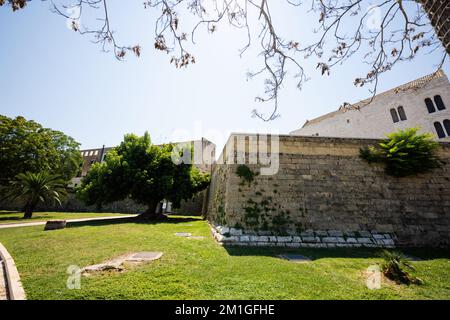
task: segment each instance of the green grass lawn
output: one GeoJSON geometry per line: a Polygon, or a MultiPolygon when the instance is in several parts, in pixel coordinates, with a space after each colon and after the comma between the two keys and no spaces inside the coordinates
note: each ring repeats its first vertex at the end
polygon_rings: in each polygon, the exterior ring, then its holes
{"type": "Polygon", "coordinates": [[[365,285],[365,269],[381,260],[377,256],[378,250],[358,249],[306,249],[286,250],[270,248],[225,248],[216,244],[210,235],[208,224],[204,221],[194,218],[173,217],[169,221],[155,224],[139,222],[133,219],[126,222],[112,221],[74,223],[64,230],[44,231],[42,226],[0,230],[0,240],[14,257],[29,299],[450,299],[450,253],[446,251],[410,249],[404,252],[424,259],[413,264],[418,268],[415,274],[424,281],[423,285],[398,285],[388,282],[384,282],[381,290],[369,290],[365,285]],[[122,254],[136,251],[162,251],[165,255],[161,259],[148,264],[135,267],[123,273],[108,273],[82,278],[80,291],[66,289],[67,269],[71,264],[81,267],[97,263],[122,254]],[[288,251],[302,254],[315,259],[310,263],[297,264],[277,258],[277,254],[288,251]],[[206,236],[202,241],[174,236],[174,232],[189,232],[197,236],[206,236]]]}
{"type": "Polygon", "coordinates": [[[121,216],[125,214],[111,213],[83,213],[51,212],[34,212],[31,219],[23,219],[23,213],[19,212],[5,211],[0,211],[0,225],[4,224],[21,223],[34,222],[51,220],[56,219],[61,219],[65,220],[72,219],[91,218],[104,217],[112,217],[121,216]]]}

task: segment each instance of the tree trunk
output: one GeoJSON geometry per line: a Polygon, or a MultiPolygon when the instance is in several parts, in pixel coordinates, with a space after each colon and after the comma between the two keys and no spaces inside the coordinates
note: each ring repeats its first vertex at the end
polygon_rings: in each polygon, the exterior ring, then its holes
{"type": "Polygon", "coordinates": [[[167,219],[167,216],[162,213],[161,210],[156,210],[159,209],[159,205],[160,201],[153,201],[149,203],[148,204],[148,209],[138,217],[147,220],[162,220],[167,219]]]}
{"type": "Polygon", "coordinates": [[[28,219],[32,218],[32,215],[35,207],[35,203],[34,205],[31,201],[27,203],[24,210],[24,219],[28,219]]]}
{"type": "Polygon", "coordinates": [[[450,0],[415,0],[422,5],[424,10],[427,14],[436,33],[443,46],[448,54],[450,54],[450,0]]]}

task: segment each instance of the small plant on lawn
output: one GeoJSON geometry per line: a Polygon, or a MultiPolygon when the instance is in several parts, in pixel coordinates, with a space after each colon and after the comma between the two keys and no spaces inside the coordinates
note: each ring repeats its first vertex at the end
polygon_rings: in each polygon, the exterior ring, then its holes
{"type": "Polygon", "coordinates": [[[422,280],[418,278],[411,275],[408,271],[414,271],[415,269],[413,265],[411,264],[411,260],[401,253],[394,251],[383,250],[381,254],[383,261],[381,265],[381,270],[386,277],[398,283],[409,284],[413,283],[416,284],[422,284],[422,280]]]}
{"type": "Polygon", "coordinates": [[[31,218],[34,210],[39,202],[46,203],[51,202],[61,204],[61,200],[66,194],[65,180],[58,175],[52,175],[45,172],[37,173],[26,172],[17,175],[15,180],[11,182],[6,195],[5,198],[13,200],[17,199],[21,199],[25,200],[24,214],[24,218],[31,218]]]}
{"type": "Polygon", "coordinates": [[[437,156],[437,152],[439,145],[433,138],[432,134],[418,134],[418,128],[410,128],[392,133],[375,147],[364,148],[360,150],[360,157],[366,160],[370,163],[375,162],[385,164],[385,170],[387,174],[394,176],[400,177],[412,175],[429,171],[435,168],[441,167],[442,162],[437,156]]]}
{"type": "Polygon", "coordinates": [[[250,187],[251,183],[254,179],[254,178],[257,174],[252,171],[249,167],[243,164],[242,164],[238,166],[236,170],[236,174],[241,178],[241,184],[239,185],[244,185],[245,182],[247,182],[250,187]]]}

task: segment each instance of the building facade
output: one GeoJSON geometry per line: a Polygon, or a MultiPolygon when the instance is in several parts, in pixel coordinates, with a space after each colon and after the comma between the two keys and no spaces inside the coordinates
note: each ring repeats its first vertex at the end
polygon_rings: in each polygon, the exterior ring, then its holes
{"type": "Polygon", "coordinates": [[[402,129],[414,127],[419,127],[422,133],[428,132],[433,134],[438,141],[450,141],[450,84],[447,77],[441,69],[439,71],[377,95],[369,99],[364,100],[352,105],[344,106],[335,111],[306,122],[303,127],[290,133],[291,135],[333,137],[352,138],[383,138],[387,134],[402,129]]]}

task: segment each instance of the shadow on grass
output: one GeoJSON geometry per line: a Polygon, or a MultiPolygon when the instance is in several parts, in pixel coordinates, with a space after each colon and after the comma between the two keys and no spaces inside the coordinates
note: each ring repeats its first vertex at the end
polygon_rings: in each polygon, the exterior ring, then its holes
{"type": "Polygon", "coordinates": [[[162,224],[173,224],[191,222],[202,221],[201,217],[190,217],[170,216],[165,220],[151,220],[143,219],[138,216],[137,217],[133,217],[117,219],[102,219],[89,221],[75,222],[67,222],[67,228],[72,228],[88,226],[100,226],[120,224],[128,223],[139,224],[153,225],[162,224]]]}
{"type": "MultiPolygon", "coordinates": [[[[270,256],[275,257],[281,254],[299,254],[307,257],[312,260],[316,260],[324,258],[354,258],[363,259],[380,258],[380,255],[383,249],[379,248],[290,248],[268,247],[246,247],[224,246],[225,249],[230,256],[270,256]]],[[[410,257],[416,257],[422,260],[446,259],[450,259],[450,250],[446,249],[430,248],[397,248],[392,250],[398,251],[410,257]]]]}

